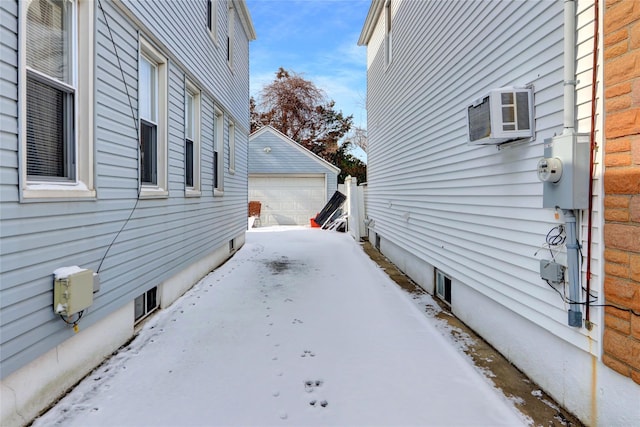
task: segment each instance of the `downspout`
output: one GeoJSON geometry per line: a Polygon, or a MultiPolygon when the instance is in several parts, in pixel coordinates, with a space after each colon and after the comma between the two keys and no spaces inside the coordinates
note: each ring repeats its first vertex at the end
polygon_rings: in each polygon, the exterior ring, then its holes
{"type": "MultiPolygon", "coordinates": [[[[575,77],[576,23],[575,0],[565,0],[564,7],[564,125],[563,134],[575,135],[575,91],[577,83],[575,77]]],[[[574,327],[582,327],[582,314],[580,310],[580,283],[579,242],[577,238],[576,216],[574,210],[563,210],[567,235],[567,254],[570,308],[568,314],[568,325],[574,327]]]]}
{"type": "Polygon", "coordinates": [[[575,134],[575,93],[577,82],[575,76],[575,72],[576,68],[575,63],[576,39],[576,23],[575,0],[565,0],[564,7],[564,109],[563,134],[575,134]]]}

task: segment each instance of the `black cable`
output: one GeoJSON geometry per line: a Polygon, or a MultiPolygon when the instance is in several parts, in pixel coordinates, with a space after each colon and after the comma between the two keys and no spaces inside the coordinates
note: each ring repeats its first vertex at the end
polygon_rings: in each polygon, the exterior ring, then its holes
{"type": "Polygon", "coordinates": [[[564,227],[561,223],[560,225],[554,227],[548,232],[546,236],[545,241],[550,252],[551,258],[555,263],[555,256],[553,252],[552,247],[561,246],[565,243],[566,237],[564,233],[564,227]],[[555,234],[551,234],[556,230],[557,231],[555,234]]]}
{"type": "MultiPolygon", "coordinates": [[[[547,279],[543,279],[552,289],[558,293],[564,303],[568,304],[587,305],[591,307],[609,307],[614,308],[621,311],[625,311],[630,313],[636,316],[640,316],[640,312],[638,312],[632,309],[628,308],[621,307],[614,304],[606,303],[608,304],[594,304],[592,303],[598,300],[580,302],[571,300],[564,295],[554,286],[547,279]]],[[[594,295],[590,295],[590,297],[594,298],[594,295]]]]}
{"type": "Polygon", "coordinates": [[[559,290],[550,283],[548,279],[544,279],[544,280],[552,289],[558,293],[563,300],[564,302],[566,298],[565,297],[559,290]]]}
{"type": "Polygon", "coordinates": [[[548,245],[553,246],[559,246],[565,243],[566,237],[564,233],[564,227],[561,223],[560,225],[554,227],[547,233],[546,237],[546,241],[548,245]],[[557,234],[552,234],[553,230],[557,230],[557,234]]]}
{"type": "MultiPolygon", "coordinates": [[[[139,138],[139,133],[138,122],[129,92],[124,72],[118,52],[105,10],[104,9],[101,0],[98,0],[98,5],[102,12],[114,50],[118,65],[121,73],[124,86],[128,101],[131,111],[137,138],[139,138]]],[[[101,260],[96,273],[99,272],[104,261],[111,248],[132,217],[132,216],[136,209],[140,198],[140,194],[141,190],[140,185],[138,185],[136,201],[127,218],[120,229],[107,248],[101,260]]],[[[140,161],[138,157],[137,161],[139,165],[140,161]]]]}
{"type": "MultiPolygon", "coordinates": [[[[584,301],[585,302],[574,301],[567,298],[554,286],[546,279],[544,279],[549,286],[559,294],[564,303],[582,305],[592,307],[609,307],[628,312],[636,316],[640,316],[640,312],[634,310],[629,308],[625,308],[612,304],[592,304],[597,301],[597,299],[584,301]]],[[[551,248],[553,246],[560,246],[564,244],[567,236],[564,233],[564,225],[559,225],[552,228],[547,234],[545,240],[551,253],[551,257],[555,259],[551,248]],[[556,229],[558,233],[552,234],[556,229]]],[[[576,239],[576,243],[580,254],[580,270],[582,267],[582,262],[583,256],[580,243],[576,239]]],[[[588,294],[588,298],[595,298],[597,297],[590,292],[588,294]]],[[[587,293],[586,287],[581,286],[582,290],[587,293]]]]}
{"type": "MultiPolygon", "coordinates": [[[[640,317],[640,312],[638,312],[634,310],[633,309],[620,307],[616,305],[612,304],[589,304],[590,307],[609,307],[614,308],[621,311],[625,311],[631,313],[632,315],[640,317]]],[[[578,303],[580,304],[584,304],[586,305],[588,303],[578,303]]]]}
{"type": "Polygon", "coordinates": [[[70,322],[61,314],[60,313],[60,318],[66,323],[70,325],[77,325],[77,324],[83,316],[84,314],[84,310],[83,310],[78,313],[78,317],[74,322],[70,322]]]}

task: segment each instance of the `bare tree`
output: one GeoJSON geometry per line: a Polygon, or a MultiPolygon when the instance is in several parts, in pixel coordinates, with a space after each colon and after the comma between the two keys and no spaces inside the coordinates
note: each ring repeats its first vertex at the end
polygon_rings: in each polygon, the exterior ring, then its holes
{"type": "Polygon", "coordinates": [[[251,127],[252,132],[265,125],[270,125],[316,154],[330,161],[338,148],[338,141],[351,129],[353,116],[343,116],[342,112],[335,111],[335,102],[327,99],[326,94],[312,82],[305,79],[299,74],[285,70],[281,67],[276,73],[276,77],[274,81],[263,88],[258,102],[252,99],[250,104],[251,110],[251,127]]]}

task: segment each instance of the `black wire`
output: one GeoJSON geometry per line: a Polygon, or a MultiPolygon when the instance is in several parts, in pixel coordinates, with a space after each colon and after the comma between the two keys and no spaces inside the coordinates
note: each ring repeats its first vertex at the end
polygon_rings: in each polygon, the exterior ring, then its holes
{"type": "Polygon", "coordinates": [[[84,314],[84,310],[83,310],[78,313],[78,318],[73,322],[69,322],[61,313],[60,317],[64,322],[70,325],[77,325],[77,324],[83,316],[84,314]]]}
{"type": "Polygon", "coordinates": [[[561,223],[560,225],[553,227],[547,234],[545,239],[552,259],[555,263],[555,256],[553,252],[552,247],[559,246],[563,245],[567,237],[564,234],[564,227],[561,223]],[[554,230],[558,230],[556,234],[552,234],[554,230]]]}
{"type": "MultiPolygon", "coordinates": [[[[101,0],[98,0],[98,5],[102,12],[114,50],[114,51],[121,74],[127,97],[131,111],[137,138],[139,138],[139,133],[138,122],[129,92],[124,72],[118,52],[105,10],[104,9],[101,0]]],[[[140,198],[140,192],[141,190],[140,185],[138,185],[136,201],[127,218],[120,229],[107,248],[101,260],[96,273],[99,272],[104,261],[111,248],[132,217],[132,216],[136,209],[140,198]]],[[[139,158],[137,160],[139,164],[139,158]]]]}
{"type": "Polygon", "coordinates": [[[546,237],[546,241],[549,246],[559,246],[565,243],[566,237],[564,233],[564,227],[561,223],[560,225],[554,227],[547,233],[546,237]],[[552,235],[553,230],[557,230],[557,233],[552,235]]]}
{"type": "MultiPolygon", "coordinates": [[[[568,298],[564,295],[554,286],[546,279],[543,280],[555,291],[559,294],[564,303],[570,304],[583,305],[587,305],[591,307],[609,307],[614,308],[621,311],[625,311],[630,313],[636,316],[640,316],[640,312],[638,312],[632,309],[628,308],[621,307],[614,304],[606,303],[608,304],[593,304],[596,300],[580,302],[581,301],[574,301],[568,298]]],[[[590,294],[591,299],[596,297],[590,294]]]]}
{"type": "MultiPolygon", "coordinates": [[[[621,311],[625,311],[631,313],[632,315],[640,317],[640,312],[638,312],[634,310],[633,309],[620,307],[616,305],[610,304],[589,304],[590,307],[609,307],[614,308],[621,311]]],[[[580,303],[578,304],[582,304],[586,305],[586,303],[580,303]]]]}
{"type": "Polygon", "coordinates": [[[544,280],[552,289],[558,293],[563,300],[564,302],[566,298],[565,297],[559,290],[550,283],[548,279],[544,279],[544,280]]]}
{"type": "MultiPolygon", "coordinates": [[[[640,316],[640,312],[634,310],[629,308],[625,308],[612,304],[592,304],[597,301],[597,299],[584,301],[585,302],[574,301],[568,298],[564,295],[546,279],[544,279],[549,286],[559,294],[564,303],[582,305],[590,307],[609,307],[628,312],[636,316],[640,316]]],[[[550,251],[552,258],[555,259],[550,247],[554,246],[560,246],[564,244],[567,236],[564,233],[564,225],[559,225],[552,228],[547,234],[545,239],[550,251]],[[558,233],[552,234],[556,229],[558,233]]],[[[577,239],[576,241],[580,255],[580,269],[582,266],[582,262],[583,256],[580,243],[577,239]]],[[[597,297],[590,292],[588,292],[588,298],[595,298],[597,297]]],[[[587,289],[583,286],[581,286],[582,290],[587,294],[587,289]]]]}

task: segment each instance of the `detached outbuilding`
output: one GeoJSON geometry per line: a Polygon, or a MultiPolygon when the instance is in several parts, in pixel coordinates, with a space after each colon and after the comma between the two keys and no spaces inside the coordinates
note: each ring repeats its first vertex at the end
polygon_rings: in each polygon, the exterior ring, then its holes
{"type": "Polygon", "coordinates": [[[340,169],[321,158],[286,136],[271,126],[264,126],[249,136],[249,167],[248,192],[250,201],[259,201],[261,205],[260,222],[262,226],[271,225],[308,225],[310,219],[320,211],[337,188],[337,179],[340,169]]]}

